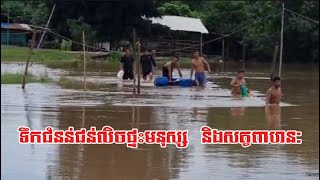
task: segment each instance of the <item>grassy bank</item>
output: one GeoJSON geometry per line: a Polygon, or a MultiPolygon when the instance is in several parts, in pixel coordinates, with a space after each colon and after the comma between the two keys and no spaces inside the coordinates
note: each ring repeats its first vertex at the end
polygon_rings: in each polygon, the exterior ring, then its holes
{"type": "MultiPolygon", "coordinates": [[[[64,51],[49,49],[34,49],[34,52],[31,58],[31,61],[41,63],[45,65],[50,68],[78,69],[82,71],[83,65],[83,61],[82,57],[78,54],[69,53],[64,51]]],[[[25,47],[11,46],[5,45],[1,45],[1,62],[25,62],[28,54],[29,48],[25,47]]],[[[118,62],[104,60],[102,61],[95,61],[88,59],[87,64],[87,70],[89,71],[97,68],[102,69],[118,67],[118,62]]]]}
{"type": "MultiPolygon", "coordinates": [[[[79,59],[79,57],[69,53],[57,50],[42,49],[36,50],[38,49],[34,49],[34,52],[31,58],[32,63],[33,62],[37,62],[42,63],[48,66],[48,67],[57,68],[64,67],[68,68],[69,67],[73,67],[79,59]]],[[[24,47],[2,45],[1,46],[1,62],[25,62],[30,48],[24,47]]]]}
{"type": "MultiPolygon", "coordinates": [[[[23,74],[17,74],[19,73],[13,74],[14,73],[10,73],[6,74],[1,74],[1,84],[21,84],[23,79],[23,74]]],[[[28,75],[27,76],[26,83],[47,83],[51,81],[49,78],[45,77],[37,77],[31,74],[30,74],[28,75]]]]}

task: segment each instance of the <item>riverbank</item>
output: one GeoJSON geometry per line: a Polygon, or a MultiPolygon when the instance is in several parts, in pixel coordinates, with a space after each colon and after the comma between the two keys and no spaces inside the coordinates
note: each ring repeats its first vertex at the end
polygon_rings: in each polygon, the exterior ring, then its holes
{"type": "MultiPolygon", "coordinates": [[[[1,74],[1,84],[21,84],[23,79],[23,74],[19,73],[8,73],[6,74],[1,74]]],[[[51,82],[51,79],[47,77],[41,76],[42,77],[38,77],[32,74],[28,74],[26,80],[27,83],[46,83],[51,82]]]]}
{"type": "MultiPolygon", "coordinates": [[[[78,53],[74,53],[52,49],[35,49],[31,58],[31,62],[34,62],[43,64],[50,68],[74,69],[79,69],[79,70],[83,68],[83,59],[82,55],[78,53]]],[[[1,62],[25,62],[28,54],[29,48],[25,47],[11,46],[5,45],[1,45],[1,62]]],[[[112,61],[100,61],[98,62],[89,58],[88,59],[87,64],[88,70],[89,70],[95,67],[115,67],[116,62],[112,61]]]]}

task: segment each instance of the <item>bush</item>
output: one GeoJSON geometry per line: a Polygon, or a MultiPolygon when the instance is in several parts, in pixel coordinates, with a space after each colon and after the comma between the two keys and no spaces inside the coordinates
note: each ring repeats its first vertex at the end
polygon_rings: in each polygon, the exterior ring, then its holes
{"type": "Polygon", "coordinates": [[[122,56],[122,53],[120,52],[110,52],[108,55],[108,61],[113,62],[119,62],[122,56]]]}

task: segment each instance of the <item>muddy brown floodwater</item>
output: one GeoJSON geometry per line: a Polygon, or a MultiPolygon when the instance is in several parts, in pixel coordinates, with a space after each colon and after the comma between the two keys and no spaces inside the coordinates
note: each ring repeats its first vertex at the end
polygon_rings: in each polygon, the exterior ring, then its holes
{"type": "MultiPolygon", "coordinates": [[[[183,180],[206,179],[247,179],[260,180],[319,179],[319,70],[316,65],[285,65],[283,71],[283,79],[282,86],[284,95],[280,108],[270,109],[265,110],[264,103],[265,92],[270,84],[268,78],[270,65],[257,65],[247,68],[248,85],[255,93],[256,97],[239,100],[231,98],[228,85],[235,69],[227,69],[222,73],[213,73],[208,75],[210,81],[205,89],[170,87],[156,88],[150,83],[142,83],[142,95],[133,96],[130,82],[119,82],[115,77],[117,72],[107,73],[103,76],[88,73],[88,81],[97,81],[108,86],[89,90],[84,98],[81,89],[60,87],[54,83],[46,84],[31,83],[27,85],[25,91],[21,90],[21,85],[1,85],[1,178],[5,180],[18,180],[22,179],[35,180],[103,180],[107,179],[124,180],[179,179],[183,180]],[[99,129],[106,125],[111,126],[115,129],[129,129],[136,127],[141,131],[149,129],[174,129],[189,130],[189,137],[190,143],[187,149],[178,149],[172,144],[163,149],[156,145],[139,145],[139,149],[131,149],[123,145],[19,145],[17,127],[22,126],[27,126],[34,130],[42,130],[47,126],[64,130],[71,126],[77,128],[95,126],[99,129]],[[206,125],[220,129],[292,129],[302,131],[303,145],[253,145],[247,148],[243,148],[239,145],[201,145],[200,140],[200,127],[206,125]]],[[[6,72],[21,71],[23,66],[15,64],[1,64],[2,73],[6,72]]],[[[63,72],[58,70],[46,69],[48,75],[54,79],[61,75],[68,76],[63,72]]],[[[41,71],[41,65],[35,65],[30,71],[41,71]]],[[[188,78],[189,71],[184,69],[183,74],[188,78]]],[[[70,75],[69,78],[78,79],[82,76],[74,76],[70,75]]]]}

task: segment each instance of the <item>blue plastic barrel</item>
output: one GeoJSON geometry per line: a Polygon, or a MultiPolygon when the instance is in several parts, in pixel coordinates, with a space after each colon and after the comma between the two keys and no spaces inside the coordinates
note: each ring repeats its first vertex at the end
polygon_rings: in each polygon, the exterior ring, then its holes
{"type": "Polygon", "coordinates": [[[193,86],[193,80],[191,79],[180,79],[179,84],[180,86],[184,87],[188,87],[193,86]]]}
{"type": "Polygon", "coordinates": [[[167,86],[169,82],[167,77],[156,77],[154,81],[154,85],[157,86],[167,86]]]}

